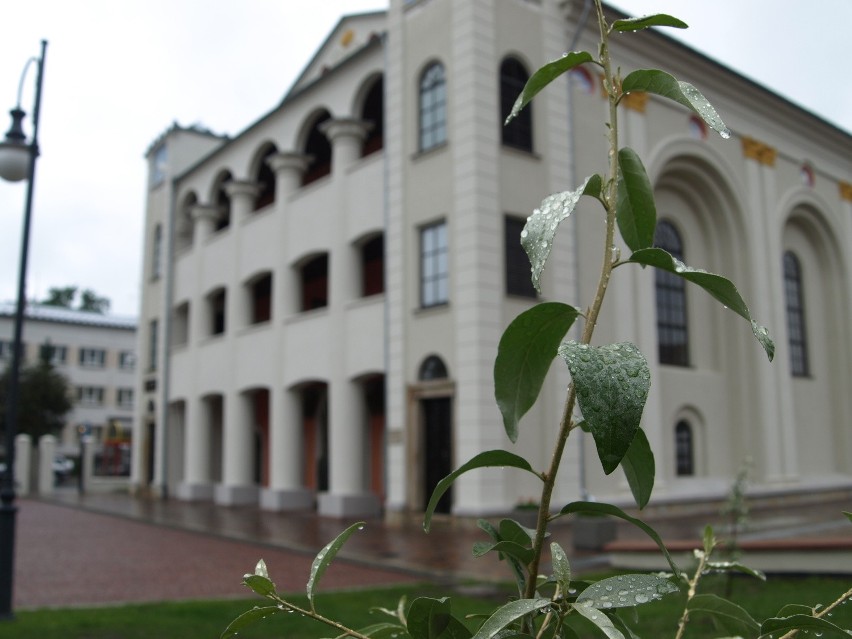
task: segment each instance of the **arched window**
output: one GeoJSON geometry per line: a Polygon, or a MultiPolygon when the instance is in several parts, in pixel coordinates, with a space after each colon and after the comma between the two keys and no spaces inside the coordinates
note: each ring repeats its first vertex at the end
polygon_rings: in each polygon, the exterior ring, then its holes
{"type": "Polygon", "coordinates": [[[328,306],[328,254],[323,254],[314,258],[302,266],[301,275],[302,311],[308,311],[328,306]]]}
{"type": "Polygon", "coordinates": [[[420,381],[429,381],[448,378],[448,370],[439,356],[431,355],[424,360],[420,367],[418,377],[420,381]]]}
{"type": "Polygon", "coordinates": [[[675,429],[675,439],[676,471],[677,476],[693,476],[695,473],[694,458],[694,440],[693,429],[688,421],[682,420],[677,422],[675,429]]]}
{"type": "Polygon", "coordinates": [[[226,229],[230,226],[231,218],[231,200],[226,190],[225,185],[232,180],[231,172],[227,172],[220,177],[216,195],[216,204],[219,210],[215,226],[216,232],[226,229]]]}
{"type": "Polygon", "coordinates": [[[320,128],[324,122],[332,118],[326,110],[315,121],[308,135],[304,151],[306,155],[310,157],[310,162],[302,177],[302,186],[306,185],[331,173],[331,167],[332,151],[330,142],[320,128]]]}
{"type": "Polygon", "coordinates": [[[522,91],[529,77],[527,70],[520,61],[512,57],[508,57],[503,60],[500,69],[500,92],[502,141],[504,145],[532,153],[533,147],[532,116],[532,104],[528,105],[507,125],[503,125],[513,106],[518,96],[522,91]]]}
{"type": "Polygon", "coordinates": [[[260,191],[255,199],[253,210],[257,211],[270,205],[275,201],[276,178],[273,171],[268,162],[269,158],[277,152],[275,147],[271,146],[264,154],[259,164],[257,172],[256,178],[260,191]]]}
{"type": "Polygon", "coordinates": [[[362,244],[361,251],[362,283],[362,296],[366,297],[384,292],[384,240],[381,234],[362,244]]]}
{"type": "Polygon", "coordinates": [[[368,122],[372,125],[362,146],[362,157],[383,149],[384,133],[384,110],[383,101],[384,95],[383,80],[380,76],[373,84],[369,90],[365,98],[362,110],[362,120],[368,122]]]}
{"type": "Polygon", "coordinates": [[[436,62],[431,64],[425,69],[420,78],[419,89],[419,151],[425,151],[445,143],[447,138],[446,87],[444,66],[436,62]]]}
{"type": "MultiPolygon", "coordinates": [[[[688,331],[685,280],[677,275],[655,268],[655,283],[659,363],[680,366],[689,366],[688,331]]],[[[682,261],[684,257],[682,240],[676,228],[670,222],[661,221],[657,226],[653,245],[668,252],[675,258],[682,261]]]]}
{"type": "Polygon", "coordinates": [[[783,257],[783,270],[788,336],[791,371],[794,376],[807,376],[809,372],[809,365],[805,322],[802,274],[800,262],[794,253],[787,251],[783,257]]]}

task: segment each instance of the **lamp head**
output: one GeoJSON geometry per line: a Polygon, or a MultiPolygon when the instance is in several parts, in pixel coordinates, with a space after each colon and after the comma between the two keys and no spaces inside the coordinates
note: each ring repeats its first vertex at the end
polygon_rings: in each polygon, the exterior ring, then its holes
{"type": "Polygon", "coordinates": [[[12,123],[4,141],[0,143],[0,177],[11,182],[21,181],[28,177],[30,164],[30,157],[33,150],[26,143],[26,137],[23,131],[22,121],[26,113],[17,106],[10,111],[12,118],[12,123]]]}

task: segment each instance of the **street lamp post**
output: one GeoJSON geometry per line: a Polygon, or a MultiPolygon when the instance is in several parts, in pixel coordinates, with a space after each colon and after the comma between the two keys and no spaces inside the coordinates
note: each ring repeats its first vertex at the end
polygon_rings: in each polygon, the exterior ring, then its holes
{"type": "Polygon", "coordinates": [[[16,517],[14,468],[15,454],[15,438],[17,433],[19,400],[19,390],[24,314],[26,303],[26,275],[36,162],[39,153],[38,144],[38,128],[42,83],[47,41],[41,40],[41,58],[29,60],[24,69],[19,86],[17,106],[11,110],[12,124],[0,146],[0,177],[8,181],[28,180],[23,221],[11,366],[7,396],[5,430],[6,468],[0,484],[0,619],[12,619],[13,573],[16,517]],[[27,143],[22,124],[26,114],[20,107],[23,84],[30,62],[37,63],[37,74],[35,99],[32,117],[32,139],[27,143]]]}

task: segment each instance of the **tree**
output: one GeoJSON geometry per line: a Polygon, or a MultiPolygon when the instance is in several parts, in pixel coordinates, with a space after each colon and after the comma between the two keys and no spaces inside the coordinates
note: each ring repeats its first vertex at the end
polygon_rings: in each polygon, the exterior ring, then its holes
{"type": "MultiPolygon", "coordinates": [[[[52,350],[49,344],[42,347],[39,361],[34,364],[22,366],[20,373],[19,388],[18,421],[17,432],[28,434],[36,441],[44,434],[57,434],[64,427],[64,416],[74,407],[71,398],[71,386],[67,378],[56,370],[51,362],[52,350]]],[[[5,431],[10,370],[6,369],[0,376],[0,426],[5,431]]]]}
{"type": "MultiPolygon", "coordinates": [[[[74,308],[74,303],[78,290],[78,286],[67,286],[63,287],[51,287],[48,292],[47,298],[40,303],[44,305],[70,309],[74,308]]],[[[101,314],[108,312],[111,304],[109,298],[101,296],[91,289],[86,288],[81,291],[79,304],[77,305],[76,310],[101,314]]]]}

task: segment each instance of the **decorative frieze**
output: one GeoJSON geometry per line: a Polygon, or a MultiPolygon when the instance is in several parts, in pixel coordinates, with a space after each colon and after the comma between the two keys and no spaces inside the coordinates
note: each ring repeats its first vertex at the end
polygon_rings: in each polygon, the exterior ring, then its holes
{"type": "Polygon", "coordinates": [[[839,188],[840,196],[842,200],[852,202],[852,183],[841,181],[839,183],[839,188]]]}
{"type": "Polygon", "coordinates": [[[753,138],[743,136],[742,141],[743,153],[746,158],[756,160],[757,162],[766,166],[774,167],[777,155],[777,150],[772,147],[753,138]]]}
{"type": "Polygon", "coordinates": [[[649,97],[648,92],[640,92],[631,92],[624,95],[622,102],[627,108],[641,113],[645,113],[649,97]]]}

